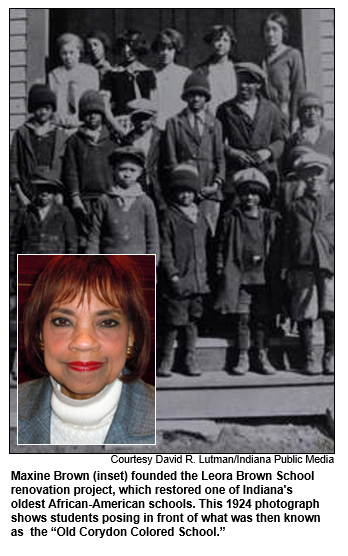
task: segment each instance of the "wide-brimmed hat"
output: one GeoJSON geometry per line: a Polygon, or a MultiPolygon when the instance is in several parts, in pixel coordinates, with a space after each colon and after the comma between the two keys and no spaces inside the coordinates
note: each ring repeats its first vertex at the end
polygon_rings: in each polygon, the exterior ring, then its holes
{"type": "Polygon", "coordinates": [[[235,70],[238,77],[238,74],[246,73],[254,77],[259,83],[264,84],[266,81],[266,75],[262,68],[256,64],[251,62],[245,62],[243,63],[239,63],[235,65],[235,70]]]}
{"type": "Polygon", "coordinates": [[[197,168],[191,164],[187,163],[183,163],[176,166],[172,171],[169,178],[169,187],[172,192],[176,190],[184,189],[188,189],[198,193],[201,188],[201,184],[199,178],[199,174],[197,168]]]}
{"type": "Polygon", "coordinates": [[[42,167],[38,169],[32,176],[30,180],[31,184],[35,187],[37,191],[46,187],[50,187],[58,192],[62,190],[63,184],[57,177],[55,172],[49,168],[42,167]]]}
{"type": "Polygon", "coordinates": [[[246,188],[250,188],[252,186],[256,186],[259,192],[262,192],[263,196],[268,196],[270,194],[271,188],[268,178],[259,170],[256,168],[246,168],[248,169],[241,170],[236,173],[233,178],[233,183],[238,194],[241,194],[246,188]]]}
{"type": "Polygon", "coordinates": [[[202,75],[198,73],[193,73],[189,75],[184,83],[183,89],[181,97],[183,100],[187,100],[187,98],[190,94],[195,93],[203,94],[207,98],[208,102],[211,98],[211,92],[209,83],[207,79],[202,75]]]}
{"type": "Polygon", "coordinates": [[[130,146],[123,146],[125,147],[120,147],[115,150],[109,157],[110,164],[114,164],[118,163],[123,160],[130,160],[134,162],[143,168],[145,165],[145,161],[146,159],[144,151],[141,149],[130,146]]]}

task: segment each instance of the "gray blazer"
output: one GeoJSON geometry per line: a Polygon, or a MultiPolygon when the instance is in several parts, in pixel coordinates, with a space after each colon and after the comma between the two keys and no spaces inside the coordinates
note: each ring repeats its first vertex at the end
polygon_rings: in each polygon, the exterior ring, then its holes
{"type": "MultiPolygon", "coordinates": [[[[128,384],[123,383],[120,400],[104,444],[155,444],[155,390],[153,386],[145,384],[141,379],[128,384]]],[[[51,401],[52,389],[49,377],[44,377],[18,385],[18,444],[50,444],[51,401]]]]}

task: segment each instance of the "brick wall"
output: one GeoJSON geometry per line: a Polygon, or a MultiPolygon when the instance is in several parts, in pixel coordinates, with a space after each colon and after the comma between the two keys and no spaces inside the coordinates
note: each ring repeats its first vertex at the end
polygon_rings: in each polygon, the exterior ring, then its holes
{"type": "Polygon", "coordinates": [[[327,123],[329,127],[333,128],[334,124],[334,9],[320,9],[320,27],[321,45],[322,67],[323,98],[325,105],[325,114],[327,123]]]}
{"type": "Polygon", "coordinates": [[[24,122],[26,115],[27,76],[27,9],[10,9],[10,138],[15,129],[24,122]]]}

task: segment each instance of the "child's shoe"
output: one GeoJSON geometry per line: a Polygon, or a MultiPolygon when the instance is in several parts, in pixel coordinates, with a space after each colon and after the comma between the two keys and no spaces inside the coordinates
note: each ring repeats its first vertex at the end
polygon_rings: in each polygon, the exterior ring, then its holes
{"type": "Polygon", "coordinates": [[[314,353],[315,352],[308,352],[305,357],[305,361],[303,369],[303,372],[307,375],[311,376],[321,374],[321,370],[318,366],[314,353]]]}
{"type": "Polygon", "coordinates": [[[191,353],[192,354],[188,354],[185,358],[184,371],[187,376],[200,376],[202,373],[200,369],[199,368],[195,355],[191,353]]]}
{"type": "Polygon", "coordinates": [[[166,358],[167,359],[163,359],[159,367],[156,372],[156,376],[163,377],[170,377],[172,374],[172,370],[173,360],[170,360],[166,358]]]}
{"type": "Polygon", "coordinates": [[[237,364],[234,366],[232,370],[233,374],[238,375],[242,375],[246,374],[249,370],[249,358],[248,351],[244,350],[240,350],[239,352],[237,364]]]}
{"type": "Polygon", "coordinates": [[[272,375],[276,373],[277,372],[270,362],[267,353],[265,349],[261,349],[257,351],[256,358],[256,370],[261,373],[267,375],[272,375]]]}
{"type": "Polygon", "coordinates": [[[334,374],[334,353],[330,351],[326,352],[325,351],[322,362],[323,372],[326,375],[330,375],[334,374]]]}

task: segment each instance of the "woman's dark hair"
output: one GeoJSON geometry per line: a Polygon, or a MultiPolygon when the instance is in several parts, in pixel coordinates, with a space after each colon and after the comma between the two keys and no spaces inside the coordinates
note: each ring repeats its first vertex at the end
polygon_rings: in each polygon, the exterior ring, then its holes
{"type": "Polygon", "coordinates": [[[88,32],[85,39],[86,41],[93,38],[97,39],[103,44],[105,55],[108,55],[111,50],[111,42],[107,34],[102,31],[98,30],[93,30],[88,32]]]}
{"type": "Polygon", "coordinates": [[[129,45],[135,53],[135,54],[139,56],[143,56],[148,53],[149,49],[145,35],[141,32],[137,30],[131,29],[125,31],[116,38],[115,45],[115,50],[117,54],[121,53],[122,49],[125,45],[129,45]]]}
{"type": "Polygon", "coordinates": [[[154,52],[158,52],[161,46],[169,46],[175,49],[178,54],[181,53],[184,47],[184,41],[183,37],[181,33],[171,28],[168,28],[163,30],[158,34],[153,42],[151,47],[154,52]]]}
{"type": "Polygon", "coordinates": [[[235,33],[232,27],[228,25],[212,25],[202,39],[208,44],[211,44],[217,40],[221,38],[224,33],[227,33],[230,38],[232,47],[236,45],[237,41],[235,33]]]}
{"type": "Polygon", "coordinates": [[[52,258],[41,272],[26,302],[23,313],[23,342],[28,362],[39,374],[47,374],[39,344],[44,321],[53,303],[60,303],[64,301],[72,301],[78,297],[80,303],[94,295],[103,302],[111,306],[120,307],[130,323],[134,336],[134,346],[133,355],[127,361],[127,367],[130,373],[119,378],[125,382],[130,382],[140,378],[147,368],[150,356],[151,346],[151,327],[139,274],[139,268],[128,255],[57,255],[52,258]]]}
{"type": "Polygon", "coordinates": [[[289,40],[289,24],[288,20],[285,15],[278,11],[270,13],[267,17],[266,17],[262,23],[261,28],[261,33],[263,37],[266,24],[270,21],[277,23],[282,29],[283,31],[283,41],[286,42],[289,40]]]}

